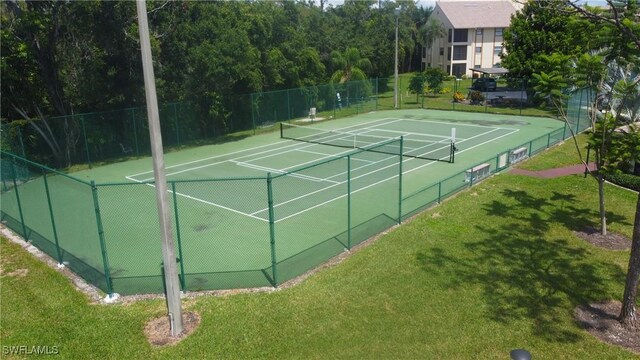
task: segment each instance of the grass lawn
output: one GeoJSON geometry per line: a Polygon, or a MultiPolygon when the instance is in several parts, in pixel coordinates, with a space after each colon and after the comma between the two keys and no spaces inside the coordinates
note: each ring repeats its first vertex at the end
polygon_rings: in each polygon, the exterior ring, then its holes
{"type": "MultiPolygon", "coordinates": [[[[399,91],[400,103],[399,107],[402,109],[415,108],[425,108],[434,109],[492,113],[537,116],[543,116],[555,118],[556,112],[551,109],[543,109],[533,106],[526,106],[522,108],[515,106],[492,106],[460,104],[453,104],[453,95],[455,88],[466,97],[470,90],[472,79],[462,79],[458,85],[455,84],[455,80],[447,80],[443,82],[442,87],[446,93],[434,94],[430,92],[423,97],[419,97],[416,101],[416,94],[410,93],[408,89],[413,73],[399,74],[399,91]]],[[[380,108],[389,109],[393,108],[394,103],[393,84],[393,78],[389,78],[388,92],[381,93],[378,98],[378,105],[380,108]]],[[[499,80],[498,87],[505,87],[507,84],[499,80]]]]}
{"type": "MultiPolygon", "coordinates": [[[[72,287],[71,282],[6,239],[1,239],[0,345],[57,346],[62,358],[183,358],[422,359],[508,359],[510,349],[527,348],[536,359],[634,359],[640,356],[600,342],[583,331],[571,316],[576,305],[600,300],[621,298],[629,252],[597,249],[573,235],[573,231],[598,222],[596,181],[578,175],[546,180],[502,173],[477,185],[395,229],[334,267],[322,270],[296,287],[273,292],[184,299],[183,308],[201,314],[201,326],[180,344],[164,348],[151,348],[142,333],[145,322],[166,312],[164,300],[146,300],[127,305],[94,305],[72,287]]],[[[610,230],[631,237],[636,194],[607,185],[610,230]]],[[[551,166],[562,166],[573,143],[567,142],[529,161],[551,166]]]]}

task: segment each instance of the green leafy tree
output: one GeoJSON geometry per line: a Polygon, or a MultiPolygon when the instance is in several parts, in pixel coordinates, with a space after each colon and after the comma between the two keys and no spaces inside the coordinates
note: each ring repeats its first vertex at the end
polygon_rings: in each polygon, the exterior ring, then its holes
{"type": "Polygon", "coordinates": [[[419,100],[419,95],[423,94],[425,89],[425,77],[423,73],[419,72],[420,73],[416,73],[411,77],[409,85],[409,89],[411,93],[415,93],[416,95],[416,104],[419,100]]]}
{"type": "MultiPolygon", "coordinates": [[[[629,99],[637,99],[640,95],[637,75],[640,71],[640,24],[638,1],[626,1],[622,2],[607,0],[608,8],[599,8],[581,7],[568,0],[564,4],[572,10],[574,15],[589,23],[594,32],[588,33],[596,42],[592,48],[601,52],[610,77],[603,75],[597,86],[598,92],[610,100],[604,107],[604,113],[598,122],[597,103],[592,109],[593,134],[590,138],[591,146],[596,150],[598,167],[607,170],[607,163],[615,163],[616,152],[628,152],[618,147],[637,149],[637,132],[633,131],[613,136],[622,118],[623,110],[629,99]],[[618,136],[622,136],[629,139],[622,140],[623,145],[615,142],[618,136]]],[[[636,308],[637,297],[640,280],[640,194],[638,194],[631,249],[621,309],[619,319],[623,325],[636,330],[640,327],[640,321],[636,308]]],[[[579,81],[592,78],[590,74],[583,77],[578,77],[579,81]]],[[[601,205],[605,196],[600,189],[601,205]]],[[[598,68],[593,64],[588,69],[598,68]]]]}
{"type": "Polygon", "coordinates": [[[544,67],[547,63],[541,56],[556,53],[571,57],[586,52],[589,48],[589,33],[582,28],[576,26],[576,16],[568,12],[569,6],[563,0],[551,0],[547,1],[528,1],[522,9],[512,16],[510,25],[504,32],[504,51],[501,57],[501,65],[509,70],[509,76],[515,78],[530,78],[532,74],[547,71],[544,67]]]}
{"type": "Polygon", "coordinates": [[[332,52],[331,57],[333,65],[336,70],[331,77],[331,82],[341,84],[349,81],[358,80],[364,80],[367,78],[366,71],[371,68],[371,63],[368,59],[360,57],[360,52],[355,48],[347,48],[343,54],[337,51],[332,52]]]}
{"type": "Polygon", "coordinates": [[[447,75],[442,69],[438,68],[429,68],[424,71],[424,77],[429,89],[433,92],[434,96],[440,92],[443,83],[447,75]]]}

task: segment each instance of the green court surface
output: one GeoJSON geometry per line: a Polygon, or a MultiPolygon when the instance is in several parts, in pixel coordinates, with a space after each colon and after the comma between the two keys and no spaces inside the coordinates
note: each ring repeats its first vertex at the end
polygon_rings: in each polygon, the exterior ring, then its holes
{"type": "MultiPolygon", "coordinates": [[[[205,146],[164,154],[182,287],[186,291],[277,285],[308,270],[488,175],[504,169],[520,158],[514,156],[514,151],[527,157],[568,137],[563,122],[546,118],[428,110],[377,111],[345,119],[307,123],[301,128],[284,129],[306,141],[286,139],[277,131],[221,144],[205,146]],[[455,132],[455,162],[447,163],[452,139],[455,132]],[[314,135],[316,129],[337,131],[314,135]],[[316,143],[330,141],[334,146],[316,143]]],[[[47,252],[105,291],[127,294],[163,291],[161,272],[162,257],[151,158],[141,158],[69,174],[78,181],[61,175],[35,176],[34,166],[27,166],[32,173],[28,181],[6,185],[2,197],[3,220],[47,252]],[[22,217],[26,227],[17,224],[22,217]]]]}

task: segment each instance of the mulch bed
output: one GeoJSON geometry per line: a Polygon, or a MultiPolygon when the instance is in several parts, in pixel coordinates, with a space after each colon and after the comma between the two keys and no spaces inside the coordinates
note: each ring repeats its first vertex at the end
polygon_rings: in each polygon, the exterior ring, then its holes
{"type": "Polygon", "coordinates": [[[604,237],[599,230],[592,227],[590,227],[582,231],[575,231],[574,233],[581,238],[585,240],[595,246],[609,250],[629,250],[631,247],[631,240],[625,236],[615,233],[609,232],[604,237]]]}
{"type": "Polygon", "coordinates": [[[158,346],[173,345],[185,338],[197,328],[200,323],[200,316],[194,312],[183,312],[183,331],[179,336],[173,337],[171,336],[170,331],[169,316],[163,316],[149,321],[144,328],[144,332],[149,342],[153,345],[158,346]]]}
{"type": "Polygon", "coordinates": [[[596,303],[585,306],[578,306],[575,311],[574,315],[577,322],[588,332],[600,340],[606,343],[623,347],[635,353],[640,354],[640,329],[630,329],[622,325],[617,318],[621,309],[621,303],[617,301],[610,301],[608,302],[596,303]]]}
{"type": "MultiPolygon", "coordinates": [[[[577,307],[574,314],[576,321],[587,331],[600,340],[606,343],[623,347],[633,352],[640,354],[640,329],[631,329],[624,326],[619,322],[618,318],[621,308],[621,303],[617,301],[609,301],[607,302],[596,303],[577,307]]],[[[576,235],[595,246],[610,250],[629,250],[631,246],[631,240],[623,235],[609,232],[604,237],[598,229],[590,227],[582,231],[575,231],[576,235]]]]}

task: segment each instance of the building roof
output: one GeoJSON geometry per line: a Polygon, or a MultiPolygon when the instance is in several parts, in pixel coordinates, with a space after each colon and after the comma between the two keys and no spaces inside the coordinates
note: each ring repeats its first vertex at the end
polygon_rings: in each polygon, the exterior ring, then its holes
{"type": "Polygon", "coordinates": [[[458,29],[483,28],[502,28],[510,26],[511,15],[515,13],[516,9],[510,1],[440,1],[436,2],[436,10],[440,9],[445,17],[451,22],[453,28],[458,29]]]}
{"type": "Polygon", "coordinates": [[[478,72],[483,74],[492,75],[504,75],[509,73],[508,69],[502,68],[468,68],[473,72],[478,72]]]}

